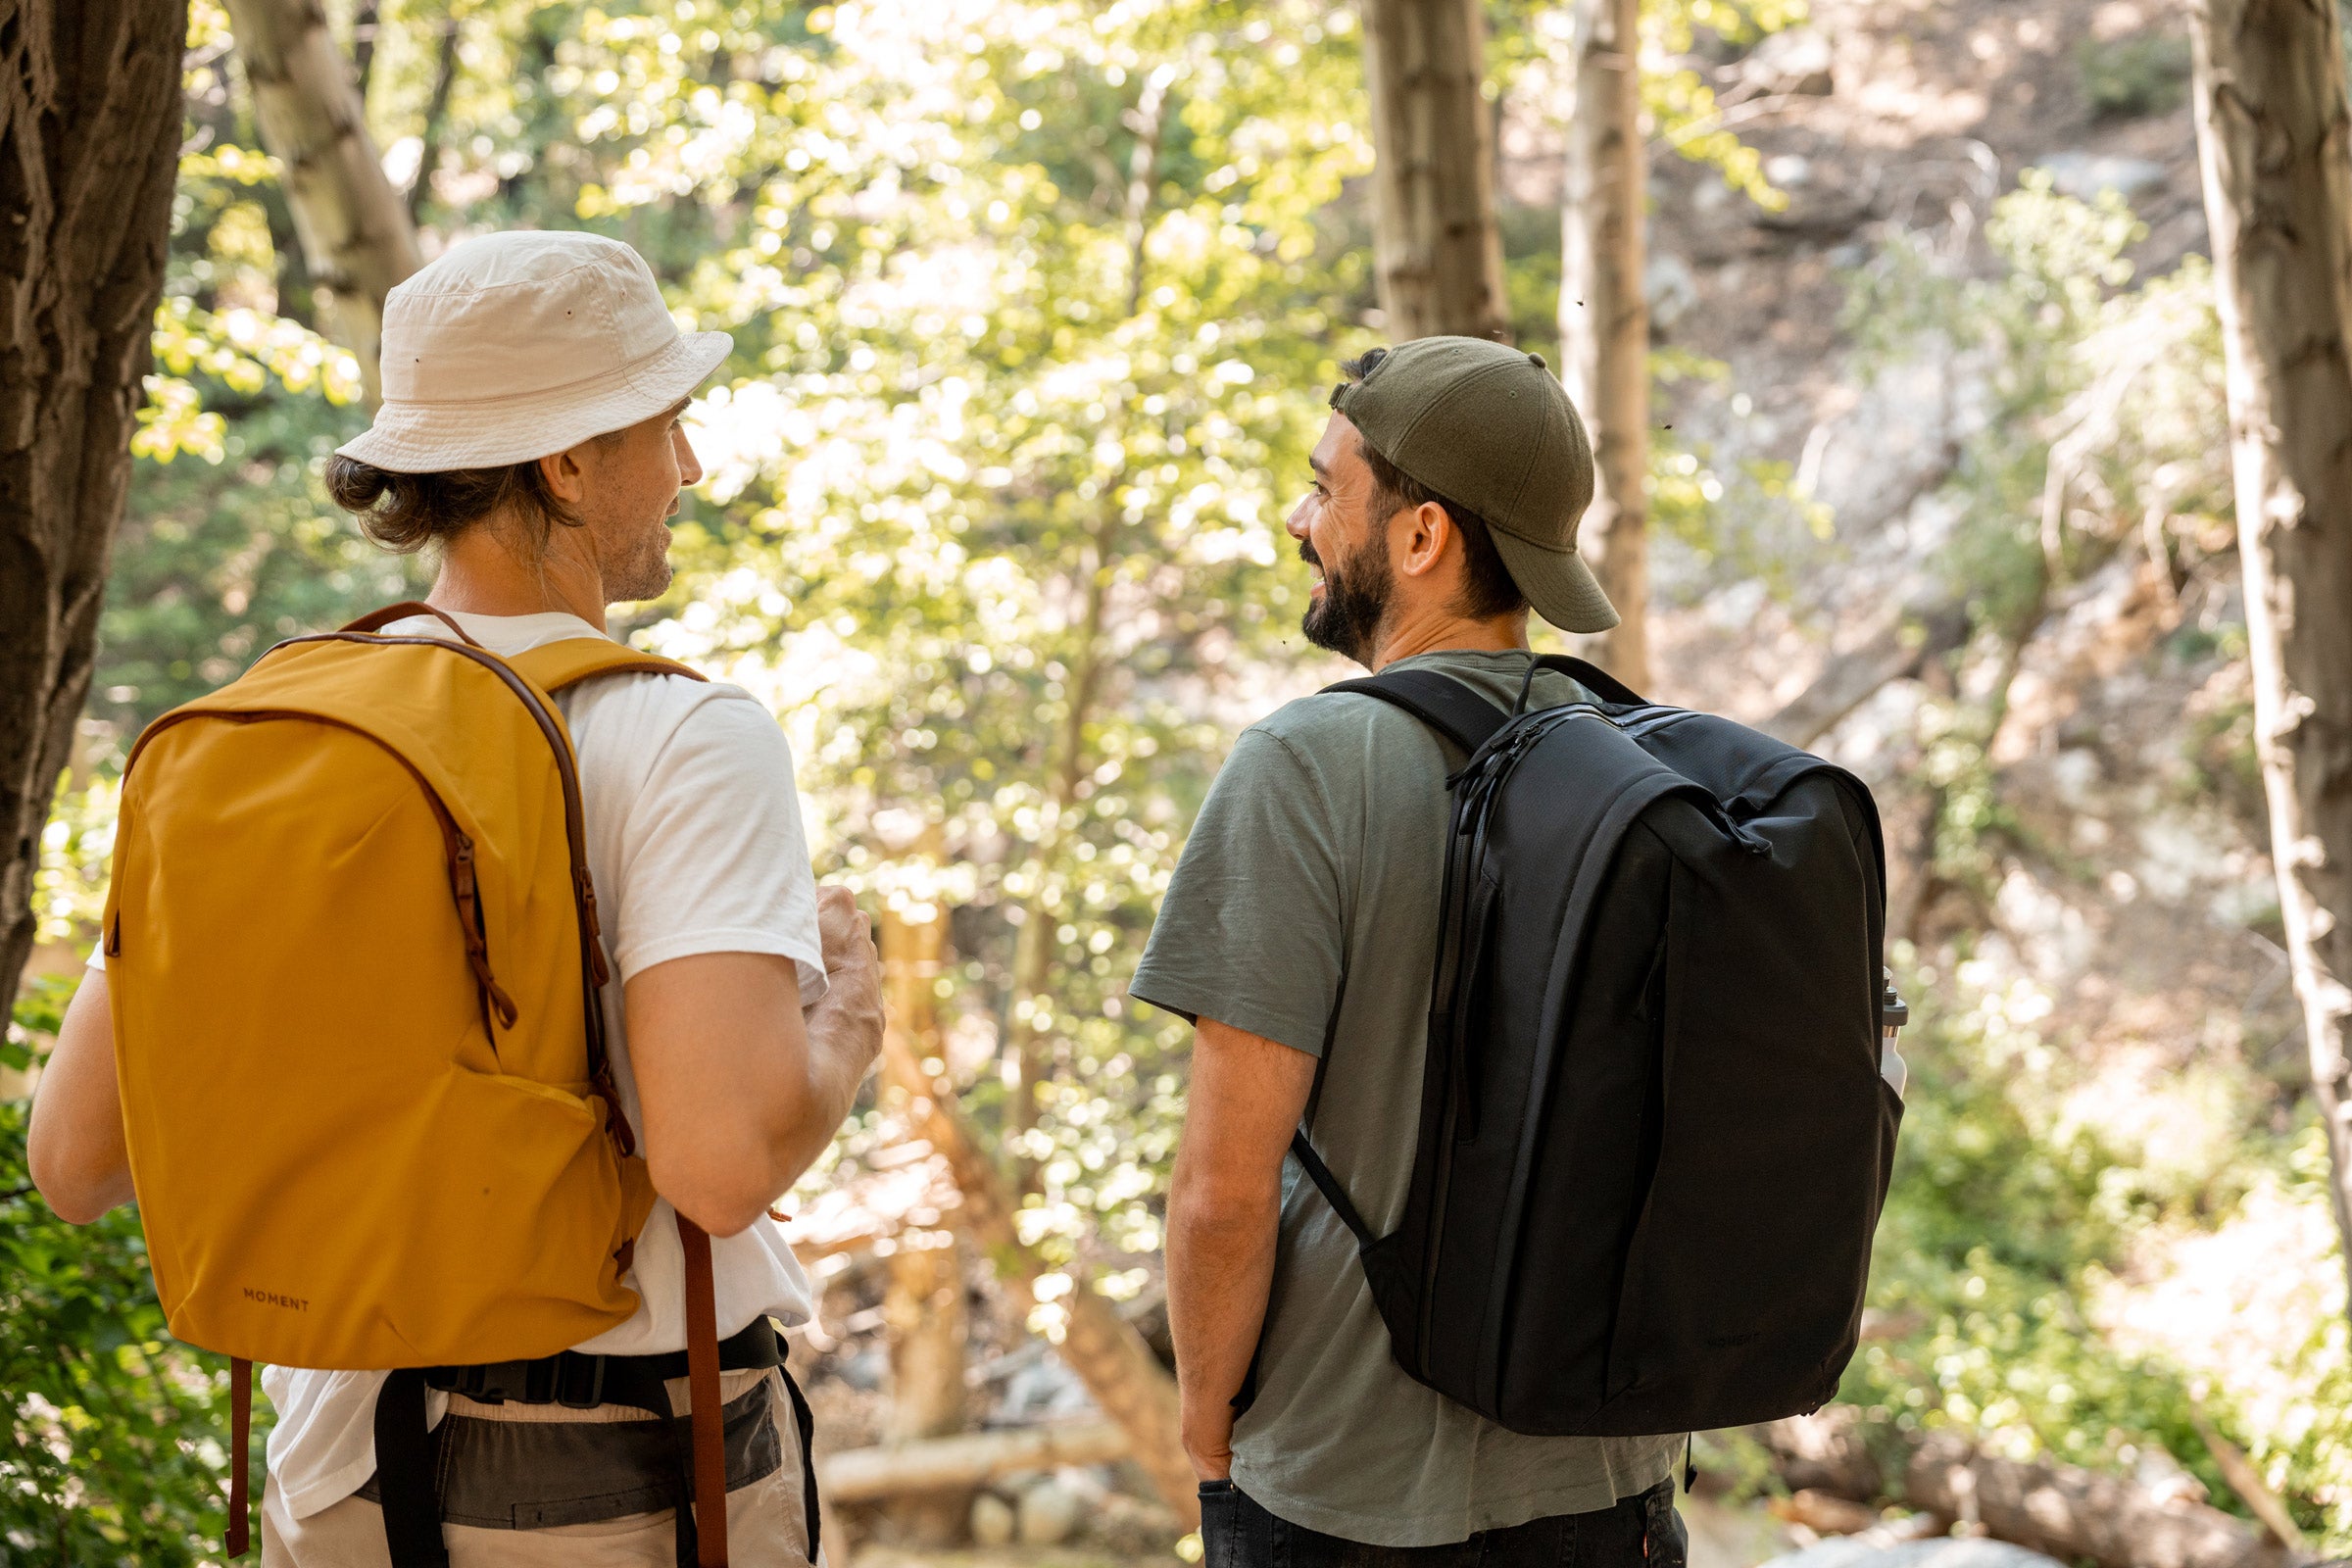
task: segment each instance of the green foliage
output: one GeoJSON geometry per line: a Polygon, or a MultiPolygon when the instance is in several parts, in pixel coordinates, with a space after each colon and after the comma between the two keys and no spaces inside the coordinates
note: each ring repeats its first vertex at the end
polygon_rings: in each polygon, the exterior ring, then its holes
{"type": "Polygon", "coordinates": [[[2191,74],[2191,47],[2188,38],[2169,33],[2139,33],[2109,41],[2085,39],[2077,48],[2077,62],[2086,99],[2095,115],[2124,119],[2170,114],[2185,101],[2191,74]]]}
{"type": "MultiPolygon", "coordinates": [[[[26,1160],[27,1102],[0,1101],[0,1389],[6,1390],[8,1433],[0,1443],[0,1563],[165,1566],[214,1560],[225,1514],[229,1405],[225,1361],[171,1341],[154,1294],[136,1210],[120,1207],[90,1227],[70,1226],[56,1217],[30,1186],[26,1160]]],[[[17,1007],[10,1034],[12,1055],[53,1030],[68,987],[39,986],[17,1007]]],[[[262,1441],[257,1434],[252,1482],[259,1487],[262,1441]]]]}
{"type": "Polygon", "coordinates": [[[1921,235],[1896,235],[1854,278],[1845,320],[1866,368],[1936,357],[1988,388],[1984,407],[1968,415],[1954,476],[1943,491],[1959,514],[1937,558],[1949,589],[1965,603],[1972,630],[1957,695],[1931,703],[1922,717],[1923,775],[1937,795],[1936,876],[1948,885],[1987,892],[1994,839],[2014,826],[1996,801],[1987,749],[2002,720],[2009,680],[2000,671],[2049,612],[2054,593],[2130,546],[2161,552],[2166,572],[2193,570],[2205,557],[2233,549],[2231,483],[2219,328],[2208,264],[2192,257],[2171,275],[2137,284],[2128,253],[2146,232],[2119,196],[2087,204],[2057,194],[2046,172],[2027,171],[2019,189],[1996,202],[1986,232],[1997,270],[1985,276],[1964,271],[1921,235]]]}
{"type": "MultiPolygon", "coordinates": [[[[1841,1388],[1892,1457],[1894,1433],[1954,1425],[2000,1453],[2131,1472],[2148,1453],[2163,1452],[2205,1484],[2215,1503],[2244,1513],[2195,1426],[2201,1415],[2251,1453],[2307,1526],[2342,1540],[2352,1520],[2340,1501],[2352,1420],[2342,1393],[2352,1382],[2341,1305],[2294,1319],[2311,1342],[2251,1346],[2255,1365],[2225,1384],[2172,1357],[2130,1347],[2101,1298],[2113,1274],[2127,1265],[2132,1237],[2225,1220],[2248,1199],[2247,1173],[2271,1163],[2264,1149],[2233,1151],[2230,1166],[2169,1178],[2068,1120],[2060,1108],[2079,1082],[2075,1058],[2039,1031],[2050,1002],[2028,983],[1993,987],[1988,966],[1964,961],[1951,976],[1913,969],[1901,987],[1919,1005],[1902,1047],[1913,1070],[1891,1194],[1877,1236],[1868,1337],[1841,1388]],[[2269,1381],[2294,1392],[2257,1420],[2234,1406],[2241,1393],[2269,1381]]],[[[2294,1200],[2324,1216],[2323,1160],[2316,1136],[2299,1137],[2279,1165],[2295,1173],[2294,1200]]]]}

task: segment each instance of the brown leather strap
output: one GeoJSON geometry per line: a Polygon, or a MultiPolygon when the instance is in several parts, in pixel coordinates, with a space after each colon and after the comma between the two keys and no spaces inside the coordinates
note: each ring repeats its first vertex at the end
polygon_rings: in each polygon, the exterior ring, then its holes
{"type": "Polygon", "coordinates": [[[230,1363],[230,1385],[232,1417],[231,1494],[224,1543],[225,1555],[232,1558],[243,1556],[250,1546],[250,1508],[248,1477],[252,1389],[252,1361],[232,1357],[230,1363]]]}
{"type": "Polygon", "coordinates": [[[343,632],[371,633],[398,620],[421,616],[428,616],[442,620],[464,643],[477,648],[482,646],[449,613],[422,602],[404,602],[377,610],[340,628],[343,632]]]}
{"type": "Polygon", "coordinates": [[[711,1248],[708,1234],[681,1213],[675,1215],[684,1260],[687,1343],[693,1446],[693,1485],[699,1568],[727,1568],[726,1465],[711,1248]]]}

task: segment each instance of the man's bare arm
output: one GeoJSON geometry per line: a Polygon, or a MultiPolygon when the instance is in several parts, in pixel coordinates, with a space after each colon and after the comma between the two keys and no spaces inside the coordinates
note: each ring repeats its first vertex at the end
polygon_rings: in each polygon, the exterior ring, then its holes
{"type": "Polygon", "coordinates": [[[696,955],[658,964],[630,978],[624,992],[631,1063],[642,1106],[644,1145],[655,1188],[681,1212],[714,1236],[734,1235],[752,1224],[828,1146],[881,1048],[882,1010],[878,962],[864,917],[846,889],[819,889],[819,914],[828,978],[828,993],[804,1018],[794,960],[780,956],[734,953],[696,955]]]}
{"type": "Polygon", "coordinates": [[[27,1160],[32,1180],[54,1211],[72,1224],[88,1224],[134,1197],[119,1094],[108,988],[103,970],[89,970],[74,995],[37,1085],[27,1136],[27,1160]]]}
{"type": "Polygon", "coordinates": [[[1171,1185],[1167,1246],[1169,1308],[1181,1396],[1184,1443],[1201,1479],[1226,1479],[1231,1469],[1232,1398],[1241,1389],[1262,1326],[1274,1269],[1284,1152],[1304,1111],[1314,1079],[1315,1059],[1304,1053],[1203,1017],[1199,1020],[1187,1114],[1171,1185]]]}

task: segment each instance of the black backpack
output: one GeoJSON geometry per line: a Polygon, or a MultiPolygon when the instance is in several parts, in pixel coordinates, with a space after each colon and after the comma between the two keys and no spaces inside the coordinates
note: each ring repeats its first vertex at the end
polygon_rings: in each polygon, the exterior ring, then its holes
{"type": "Polygon", "coordinates": [[[1351,1230],[1398,1364],[1419,1381],[1511,1430],[1532,1435],[1632,1436],[1725,1428],[1813,1411],[1832,1397],[1856,1345],[1873,1234],[1887,1185],[1902,1102],[1881,1076],[1882,1030],[1899,1006],[1882,987],[1884,848],[1868,788],[1835,765],[1725,719],[1651,704],[1579,660],[1543,659],[1599,698],[1507,715],[1469,688],[1432,671],[1400,670],[1334,686],[1402,707],[1471,755],[1449,781],[1453,804],[1414,1173],[1402,1225],[1375,1238],[1301,1131],[1293,1152],[1351,1230]]]}

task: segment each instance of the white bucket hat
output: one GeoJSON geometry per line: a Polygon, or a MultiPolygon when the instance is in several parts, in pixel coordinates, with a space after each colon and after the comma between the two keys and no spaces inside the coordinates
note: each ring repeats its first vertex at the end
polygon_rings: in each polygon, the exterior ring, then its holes
{"type": "Polygon", "coordinates": [[[680,333],[646,262],[629,246],[602,236],[570,231],[523,231],[477,236],[451,249],[387,294],[380,361],[384,398],[370,428],[337,452],[389,472],[422,473],[497,466],[535,460],[651,417],[694,392],[721,364],[733,346],[727,332],[680,333]]]}

